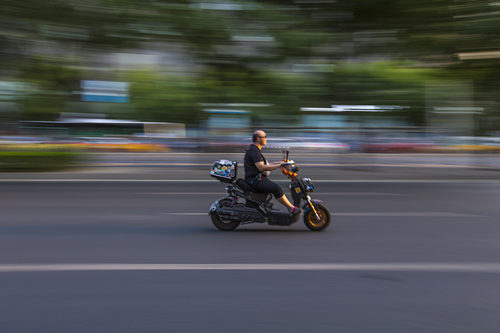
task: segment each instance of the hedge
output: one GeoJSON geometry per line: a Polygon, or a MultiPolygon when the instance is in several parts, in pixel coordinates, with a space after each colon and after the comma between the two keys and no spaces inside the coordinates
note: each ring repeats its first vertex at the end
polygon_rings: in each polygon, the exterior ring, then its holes
{"type": "Polygon", "coordinates": [[[0,172],[4,171],[13,172],[44,171],[48,171],[64,169],[75,167],[80,159],[82,154],[77,152],[61,151],[0,151],[0,172]]]}

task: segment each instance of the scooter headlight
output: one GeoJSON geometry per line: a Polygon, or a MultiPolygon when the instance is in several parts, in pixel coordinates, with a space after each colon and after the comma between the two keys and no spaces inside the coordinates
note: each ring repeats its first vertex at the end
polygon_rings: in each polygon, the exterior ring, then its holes
{"type": "Polygon", "coordinates": [[[303,178],[302,181],[307,192],[313,192],[314,188],[314,186],[310,178],[303,178]]]}

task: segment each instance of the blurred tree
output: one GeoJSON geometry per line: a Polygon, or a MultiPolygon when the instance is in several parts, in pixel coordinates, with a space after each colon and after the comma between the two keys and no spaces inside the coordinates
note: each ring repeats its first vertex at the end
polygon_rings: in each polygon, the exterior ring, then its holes
{"type": "Polygon", "coordinates": [[[81,72],[77,69],[67,66],[62,65],[58,62],[53,62],[47,59],[38,58],[31,61],[32,62],[23,63],[21,68],[22,78],[26,81],[31,83],[34,88],[32,91],[28,91],[26,96],[21,100],[23,109],[23,118],[33,120],[54,120],[58,117],[60,113],[66,111],[66,102],[72,99],[72,92],[78,89],[81,72]]]}
{"type": "MultiPolygon", "coordinates": [[[[498,59],[477,59],[473,61],[459,61],[458,53],[498,50],[500,46],[498,4],[490,1],[442,0],[346,0],[329,1],[245,0],[235,2],[172,0],[91,0],[84,2],[57,0],[42,3],[38,0],[3,0],[0,22],[3,34],[0,40],[0,60],[3,64],[3,73],[17,75],[18,70],[25,72],[24,77],[46,83],[52,99],[53,111],[63,107],[55,101],[66,93],[65,86],[56,84],[61,78],[24,65],[43,49],[58,51],[74,50],[110,52],[126,49],[143,47],[143,43],[182,43],[205,69],[200,75],[201,95],[179,83],[155,78],[159,86],[141,83],[144,89],[134,86],[133,95],[135,103],[144,93],[140,115],[162,119],[182,119],[184,112],[193,101],[242,102],[264,102],[273,104],[272,112],[296,112],[301,105],[329,105],[332,99],[346,103],[389,103],[411,104],[415,113],[407,118],[420,124],[422,117],[418,110],[423,106],[422,81],[429,79],[424,70],[411,69],[415,63],[445,69],[432,71],[452,79],[475,79],[477,93],[490,108],[500,102],[496,89],[500,80],[494,69],[498,67],[498,59]],[[295,70],[296,64],[309,66],[316,64],[339,65],[333,71],[295,70]],[[160,104],[167,101],[177,106],[160,110],[160,104]],[[346,62],[354,63],[347,70],[346,62]],[[386,63],[381,68],[380,59],[386,63]]],[[[38,115],[49,113],[41,110],[38,115]]]]}
{"type": "Polygon", "coordinates": [[[142,70],[138,70],[121,74],[123,79],[131,83],[130,96],[131,94],[131,103],[135,113],[134,118],[144,121],[156,121],[179,122],[195,125],[199,124],[203,118],[203,114],[198,103],[198,87],[195,81],[191,78],[170,75],[162,76],[150,71],[142,70]]]}

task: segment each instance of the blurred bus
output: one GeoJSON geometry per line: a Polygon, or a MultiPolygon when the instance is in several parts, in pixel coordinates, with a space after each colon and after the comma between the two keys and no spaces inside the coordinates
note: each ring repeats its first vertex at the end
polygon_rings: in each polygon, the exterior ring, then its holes
{"type": "Polygon", "coordinates": [[[155,122],[144,122],[128,120],[122,120],[98,118],[65,118],[55,121],[21,121],[21,133],[32,135],[55,136],[81,137],[110,136],[135,136],[165,138],[184,138],[186,134],[185,124],[179,123],[155,122]]]}

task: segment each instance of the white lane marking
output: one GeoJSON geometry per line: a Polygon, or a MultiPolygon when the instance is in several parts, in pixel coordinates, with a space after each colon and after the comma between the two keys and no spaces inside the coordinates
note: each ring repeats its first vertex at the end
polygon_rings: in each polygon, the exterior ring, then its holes
{"type": "Polygon", "coordinates": [[[207,216],[208,214],[208,210],[207,212],[201,213],[188,213],[184,212],[178,213],[172,213],[168,212],[162,213],[160,214],[167,215],[182,215],[191,216],[189,215],[196,216],[200,216],[202,215],[207,216]]]}
{"type": "Polygon", "coordinates": [[[129,182],[131,183],[135,182],[154,183],[167,182],[180,183],[178,182],[194,183],[192,182],[199,183],[214,182],[214,179],[198,179],[200,180],[192,179],[106,179],[90,178],[86,178],[78,179],[80,178],[64,179],[57,179],[59,178],[51,179],[39,179],[36,178],[32,179],[0,179],[0,182],[125,182],[125,183],[129,182]]]}
{"type": "Polygon", "coordinates": [[[470,214],[447,212],[356,212],[352,213],[346,212],[342,213],[337,213],[333,212],[333,216],[357,216],[361,217],[365,216],[382,217],[485,217],[481,215],[470,214]]]}
{"type": "MultiPolygon", "coordinates": [[[[486,169],[496,169],[496,166],[463,164],[442,164],[420,163],[410,163],[406,164],[398,163],[302,163],[301,167],[369,167],[387,167],[410,168],[463,168],[480,167],[486,169]]],[[[214,163],[184,162],[146,162],[120,162],[96,163],[88,164],[92,167],[128,167],[147,166],[151,167],[186,166],[211,167],[214,163]]]]}
{"type": "Polygon", "coordinates": [[[221,195],[225,195],[225,192],[221,191],[219,192],[163,192],[137,193],[140,195],[215,195],[217,194],[221,195]]]}
{"type": "MultiPolygon", "coordinates": [[[[343,153],[331,153],[308,151],[296,151],[294,156],[308,156],[353,157],[368,157],[400,158],[429,157],[435,158],[438,157],[450,157],[455,158],[462,157],[466,158],[477,157],[477,154],[471,153],[464,153],[456,152],[446,153],[444,152],[439,154],[433,153],[356,153],[352,152],[347,154],[343,153]]],[[[113,156],[121,155],[128,156],[137,156],[141,157],[148,156],[167,156],[180,155],[197,157],[202,155],[219,157],[221,153],[217,152],[188,152],[171,151],[167,152],[112,152],[113,156]]],[[[283,153],[276,151],[270,151],[269,148],[264,148],[267,154],[283,157],[283,153]]],[[[498,154],[492,153],[481,153],[482,158],[492,157],[496,158],[498,154]]],[[[94,155],[110,156],[110,152],[93,152],[94,155]]],[[[223,154],[242,157],[242,153],[227,152],[223,154]]]]}
{"type": "MultiPolygon", "coordinates": [[[[486,217],[483,215],[467,214],[463,213],[443,212],[332,212],[332,216],[364,217],[486,217]]],[[[163,215],[191,215],[195,216],[202,215],[207,215],[209,212],[200,213],[202,212],[164,212],[163,215]]]]}
{"type": "MultiPolygon", "coordinates": [[[[320,192],[321,195],[338,196],[378,196],[406,196],[408,195],[402,194],[390,193],[368,192],[320,192]]],[[[137,193],[140,195],[213,195],[217,194],[224,195],[223,191],[218,192],[151,192],[137,193]]]]}
{"type": "MultiPolygon", "coordinates": [[[[389,179],[385,180],[377,179],[356,179],[352,180],[344,179],[315,179],[313,183],[410,183],[449,184],[465,184],[500,183],[500,179],[452,179],[448,180],[430,179],[389,179]]],[[[217,181],[213,179],[94,179],[80,179],[76,178],[66,179],[39,179],[35,178],[33,179],[0,179],[0,182],[120,182],[131,183],[135,182],[154,183],[214,183],[217,181]]],[[[279,183],[289,183],[289,180],[272,180],[279,183]]]]}
{"type": "MultiPolygon", "coordinates": [[[[387,183],[411,183],[434,184],[478,184],[489,183],[500,184],[500,179],[481,179],[475,178],[477,179],[384,179],[351,179],[353,180],[345,179],[312,179],[313,183],[347,183],[345,184],[354,183],[378,183],[382,184],[387,183]]],[[[277,180],[277,182],[290,182],[287,180],[277,180]]]]}
{"type": "Polygon", "coordinates": [[[158,264],[94,263],[80,264],[76,263],[56,264],[0,264],[0,273],[25,272],[59,272],[82,271],[186,271],[191,270],[214,271],[251,270],[274,271],[288,271],[292,270],[299,271],[380,271],[403,272],[437,272],[460,273],[500,273],[500,263],[494,262],[473,263],[469,262],[460,263],[440,262],[433,262],[429,263],[287,263],[236,264],[158,264]]]}
{"type": "Polygon", "coordinates": [[[394,193],[374,192],[321,192],[321,191],[317,193],[321,195],[321,196],[325,195],[338,196],[386,196],[408,196],[405,194],[394,193]]]}

